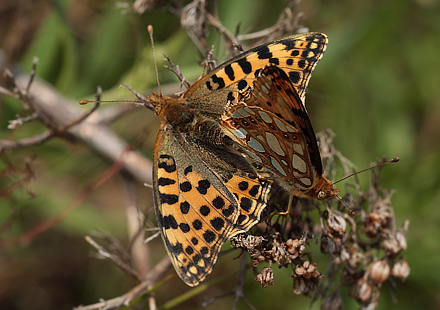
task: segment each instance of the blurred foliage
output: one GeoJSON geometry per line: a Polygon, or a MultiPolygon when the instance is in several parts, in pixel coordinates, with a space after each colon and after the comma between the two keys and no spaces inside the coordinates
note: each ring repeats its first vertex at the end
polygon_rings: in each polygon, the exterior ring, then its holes
{"type": "MultiPolygon", "coordinates": [[[[304,0],[296,8],[305,14],[301,23],[312,31],[325,32],[329,37],[329,47],[311,79],[307,95],[307,106],[316,132],[330,127],[337,135],[335,141],[337,148],[361,169],[383,156],[401,158],[400,163],[383,169],[383,186],[396,189],[393,201],[400,227],[406,218],[410,220],[407,257],[412,271],[406,283],[397,283],[395,294],[398,304],[393,303],[392,294],[384,285],[378,309],[438,309],[440,305],[440,207],[440,22],[440,0],[356,1],[304,0]]],[[[22,70],[29,71],[33,57],[39,57],[37,75],[54,85],[64,96],[76,100],[93,98],[96,86],[101,85],[104,89],[103,99],[112,100],[133,98],[127,90],[117,88],[120,83],[126,83],[145,94],[157,86],[152,53],[146,29],[148,23],[153,25],[162,85],[178,81],[172,74],[162,69],[161,53],[166,53],[180,68],[188,80],[195,81],[200,74],[202,57],[191,43],[176,17],[160,12],[147,12],[141,17],[131,14],[124,15],[114,5],[114,1],[90,0],[25,1],[0,3],[4,18],[0,32],[1,47],[8,66],[18,64],[22,70]]],[[[82,238],[91,231],[105,231],[120,239],[126,238],[124,207],[124,189],[121,180],[117,178],[97,191],[60,224],[25,247],[10,248],[0,254],[0,309],[67,309],[77,305],[97,302],[101,298],[111,298],[126,292],[134,283],[109,263],[96,260],[88,255],[91,249],[82,238]]],[[[108,167],[108,163],[81,146],[53,140],[42,146],[11,151],[6,154],[15,166],[23,169],[24,158],[33,157],[32,166],[36,176],[30,187],[37,197],[30,196],[25,187],[0,200],[0,217],[5,224],[12,211],[18,214],[1,237],[17,236],[58,212],[108,167]]],[[[232,33],[239,22],[242,33],[260,30],[273,24],[284,5],[284,1],[245,0],[241,1],[218,1],[219,18],[232,33]]],[[[245,294],[258,309],[307,309],[311,300],[292,294],[290,273],[275,269],[275,286],[264,289],[248,273],[245,294]]],[[[127,139],[143,139],[148,141],[141,151],[151,158],[154,133],[159,123],[152,112],[139,110],[114,124],[119,134],[127,139]]],[[[0,135],[3,140],[8,136],[7,122],[23,109],[19,101],[3,97],[0,113],[1,121],[0,135]]],[[[229,291],[236,279],[232,277],[178,307],[192,309],[210,298],[229,291]]],[[[155,294],[159,305],[190,289],[178,279],[174,279],[155,294]]],[[[215,281],[216,277],[238,270],[238,262],[233,260],[235,253],[223,257],[206,282],[215,281]]],[[[227,59],[220,36],[213,31],[211,43],[215,45],[215,56],[221,61],[227,59]]],[[[152,242],[154,262],[166,254],[160,239],[152,242]]],[[[19,129],[16,137],[33,135],[41,130],[38,126],[28,125],[19,129]]],[[[218,309],[230,309],[234,298],[227,296],[209,307],[218,309]]],[[[139,207],[152,208],[151,193],[144,189],[139,207]]],[[[14,180],[14,176],[3,176],[0,183],[4,189],[14,180]]],[[[364,185],[368,185],[368,173],[359,176],[364,185]]],[[[350,309],[357,305],[347,299],[345,308],[350,309]]],[[[246,309],[245,302],[240,302],[239,309],[246,309]]]]}

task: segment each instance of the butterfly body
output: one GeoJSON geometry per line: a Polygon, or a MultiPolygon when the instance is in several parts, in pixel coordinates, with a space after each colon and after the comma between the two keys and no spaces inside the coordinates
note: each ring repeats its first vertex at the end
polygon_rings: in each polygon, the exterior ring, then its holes
{"type": "Polygon", "coordinates": [[[161,122],[154,149],[153,184],[155,210],[158,223],[167,251],[178,275],[190,286],[198,285],[212,270],[217,260],[221,247],[226,240],[241,232],[246,232],[259,221],[261,213],[266,206],[268,193],[271,187],[271,179],[262,177],[252,164],[236,146],[242,142],[228,132],[222,119],[231,107],[231,103],[237,104],[251,88],[262,69],[270,63],[276,64],[285,71],[300,98],[304,98],[305,90],[314,67],[321,57],[327,42],[326,36],[319,33],[308,33],[293,36],[254,48],[235,57],[221,65],[195,83],[179,98],[173,98],[154,93],[148,98],[161,122]]]}

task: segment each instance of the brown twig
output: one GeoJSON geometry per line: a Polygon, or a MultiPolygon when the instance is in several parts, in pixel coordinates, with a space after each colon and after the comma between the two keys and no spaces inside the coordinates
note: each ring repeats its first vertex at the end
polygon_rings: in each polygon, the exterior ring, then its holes
{"type": "Polygon", "coordinates": [[[165,54],[162,55],[166,58],[166,60],[169,62],[170,66],[164,65],[164,67],[172,72],[176,75],[183,86],[187,89],[191,86],[190,84],[183,75],[181,71],[179,66],[174,64],[170,58],[165,54]]]}
{"type": "Polygon", "coordinates": [[[139,281],[143,281],[144,277],[119,258],[117,255],[112,254],[103,247],[100,245],[89,236],[86,236],[85,238],[87,242],[95,248],[101,257],[108,259],[124,271],[129,274],[136,278],[139,281]]]}
{"type": "MultiPolygon", "coordinates": [[[[0,149],[16,147],[23,145],[30,145],[44,142],[53,135],[59,135],[70,140],[74,140],[79,141],[87,145],[93,150],[114,162],[120,162],[123,168],[134,176],[139,181],[143,183],[152,183],[151,173],[152,169],[151,162],[146,159],[136,151],[131,149],[127,143],[118,137],[110,130],[106,124],[102,124],[98,115],[93,117],[83,117],[90,114],[90,112],[84,114],[76,103],[70,101],[61,96],[55,89],[38,79],[34,79],[32,86],[29,90],[29,94],[24,97],[22,91],[20,97],[26,103],[33,107],[39,113],[39,117],[47,126],[50,130],[41,136],[25,139],[18,145],[14,142],[1,141],[0,145],[0,149]],[[58,128],[58,124],[72,124],[72,122],[78,122],[71,126],[66,128],[65,131],[51,132],[52,128],[58,128]],[[76,121],[83,118],[81,122],[76,121]]],[[[24,74],[20,73],[11,80],[19,90],[28,85],[29,77],[24,74]]]]}
{"type": "Polygon", "coordinates": [[[124,305],[128,306],[135,299],[144,295],[156,285],[159,281],[164,282],[170,279],[172,275],[168,277],[164,278],[166,273],[171,269],[171,263],[167,255],[150,271],[146,279],[140,283],[128,292],[118,297],[87,306],[79,306],[73,309],[76,310],[86,310],[105,309],[109,310],[112,309],[116,309],[124,305]]]}

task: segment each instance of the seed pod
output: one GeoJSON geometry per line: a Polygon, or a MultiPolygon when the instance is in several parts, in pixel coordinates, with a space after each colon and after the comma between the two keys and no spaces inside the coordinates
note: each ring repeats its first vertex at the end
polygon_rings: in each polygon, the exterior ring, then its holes
{"type": "Polygon", "coordinates": [[[321,238],[321,244],[320,248],[322,253],[327,254],[332,254],[335,252],[336,246],[331,237],[327,235],[323,235],[321,238]]]}
{"type": "Polygon", "coordinates": [[[402,249],[400,244],[399,242],[394,235],[390,235],[389,237],[384,240],[383,244],[386,252],[391,255],[395,255],[399,253],[402,249]]]}
{"type": "Polygon", "coordinates": [[[344,218],[340,215],[335,213],[336,212],[331,212],[327,220],[329,228],[331,231],[341,236],[342,235],[345,233],[346,229],[346,222],[344,218]]]}
{"type": "Polygon", "coordinates": [[[332,294],[326,298],[321,306],[321,310],[335,310],[343,309],[342,305],[342,301],[340,295],[336,293],[334,293],[332,294]]]}
{"type": "Polygon", "coordinates": [[[403,232],[399,230],[399,231],[396,232],[395,237],[402,251],[407,249],[407,243],[406,238],[403,232]]]}
{"type": "Polygon", "coordinates": [[[401,260],[401,261],[396,262],[393,267],[391,273],[393,276],[403,281],[405,281],[407,277],[408,277],[410,273],[410,269],[409,265],[405,260],[401,260]]]}
{"type": "Polygon", "coordinates": [[[372,288],[370,284],[365,279],[361,278],[356,283],[352,288],[352,295],[361,303],[365,303],[369,301],[372,295],[372,288]]]}
{"type": "Polygon", "coordinates": [[[384,260],[378,260],[374,262],[369,266],[369,275],[371,280],[375,283],[381,283],[385,282],[388,278],[390,274],[390,266],[388,262],[384,260]]]}

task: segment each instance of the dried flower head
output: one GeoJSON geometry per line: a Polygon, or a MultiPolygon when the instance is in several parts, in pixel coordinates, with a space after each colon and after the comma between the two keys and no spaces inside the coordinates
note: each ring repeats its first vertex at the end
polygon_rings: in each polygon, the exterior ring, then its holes
{"type": "Polygon", "coordinates": [[[294,269],[292,275],[294,279],[293,292],[298,295],[304,295],[308,296],[316,291],[320,280],[322,276],[316,268],[316,264],[312,264],[308,261],[306,261],[301,264],[298,264],[294,269]]]}
{"type": "Polygon", "coordinates": [[[255,280],[256,280],[261,283],[264,288],[268,287],[270,285],[274,285],[273,272],[272,268],[270,267],[265,267],[267,268],[263,268],[260,273],[255,276],[255,280]]]}

